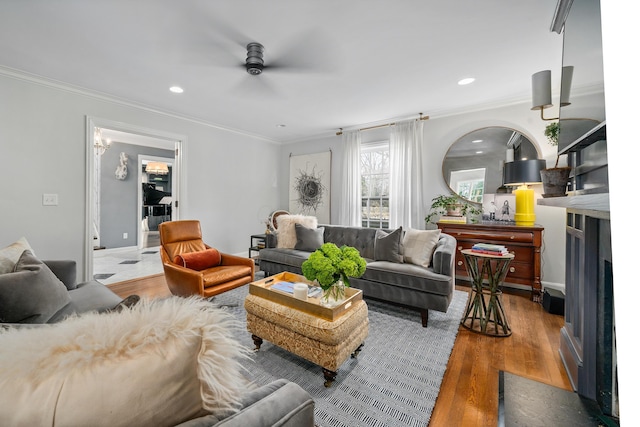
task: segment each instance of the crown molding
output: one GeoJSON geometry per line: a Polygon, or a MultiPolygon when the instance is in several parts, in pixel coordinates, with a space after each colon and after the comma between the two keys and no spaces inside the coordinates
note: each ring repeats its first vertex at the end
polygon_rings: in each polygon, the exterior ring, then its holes
{"type": "Polygon", "coordinates": [[[182,115],[174,112],[158,109],[158,108],[117,97],[71,84],[0,65],[0,76],[3,76],[67,92],[101,101],[138,109],[165,116],[224,131],[229,132],[275,144],[281,144],[281,142],[270,138],[217,124],[193,117],[182,115]]]}

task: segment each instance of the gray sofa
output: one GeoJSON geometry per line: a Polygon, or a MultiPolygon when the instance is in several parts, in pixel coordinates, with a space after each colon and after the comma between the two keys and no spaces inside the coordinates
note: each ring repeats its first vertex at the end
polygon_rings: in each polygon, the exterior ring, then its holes
{"type": "MultiPolygon", "coordinates": [[[[13,325],[22,325],[42,323],[56,323],[73,314],[79,314],[91,311],[103,312],[114,307],[123,300],[104,285],[94,280],[78,283],[76,261],[66,260],[40,261],[65,285],[67,295],[62,295],[58,288],[49,281],[48,271],[37,271],[42,268],[32,259],[32,264],[27,266],[21,273],[7,273],[0,276],[0,293],[7,297],[1,299],[4,301],[9,300],[14,304],[13,313],[13,325]],[[24,282],[28,282],[32,290],[32,294],[25,293],[24,286],[19,286],[24,282]],[[20,292],[19,296],[7,295],[12,287],[20,292]],[[14,305],[21,303],[29,306],[22,310],[14,305]],[[26,314],[20,315],[20,310],[26,314]],[[40,315],[32,315],[36,312],[40,315]]],[[[0,324],[7,326],[4,322],[0,324]]]]}
{"type": "MultiPolygon", "coordinates": [[[[61,300],[65,305],[44,322],[37,321],[42,316],[30,316],[22,323],[0,323],[0,335],[3,329],[30,328],[38,327],[38,323],[55,323],[74,313],[78,314],[93,311],[103,312],[115,306],[123,300],[104,285],[96,281],[76,283],[76,263],[72,261],[46,261],[38,262],[31,257],[32,266],[22,274],[8,273],[0,274],[0,303],[20,301],[13,294],[3,297],[2,292],[15,292],[13,286],[27,285],[33,288],[39,282],[43,271],[50,277],[51,271],[63,283],[68,294],[68,298],[62,300],[59,295],[61,285],[57,283],[57,289],[49,288],[59,297],[52,297],[39,307],[40,312],[52,313],[54,304],[60,304],[61,300]],[[43,262],[49,269],[42,267],[43,262]],[[34,275],[40,277],[34,280],[34,275]]],[[[242,398],[240,410],[236,412],[231,412],[224,418],[208,415],[189,420],[180,424],[180,427],[234,426],[243,427],[281,426],[285,427],[314,426],[314,401],[308,393],[295,383],[280,379],[247,392],[242,398]]],[[[4,425],[7,415],[0,412],[0,424],[4,425]]],[[[17,311],[7,311],[5,307],[0,307],[0,313],[4,312],[10,315],[17,311]]],[[[27,305],[37,297],[32,295],[24,300],[27,305]]],[[[11,351],[0,347],[0,360],[4,351],[11,351]]]]}
{"type": "MultiPolygon", "coordinates": [[[[455,259],[456,241],[454,237],[446,234],[441,234],[432,256],[431,265],[427,268],[413,264],[374,260],[374,245],[376,237],[376,229],[333,225],[317,225],[324,228],[324,242],[332,242],[338,246],[347,245],[357,248],[367,262],[367,267],[363,277],[351,279],[351,286],[362,290],[365,298],[376,299],[421,311],[422,326],[427,327],[428,309],[446,312],[451,301],[455,287],[455,259]]],[[[259,252],[259,267],[267,276],[286,271],[302,274],[301,265],[312,252],[285,248],[277,248],[277,236],[268,234],[267,247],[259,252]]]]}

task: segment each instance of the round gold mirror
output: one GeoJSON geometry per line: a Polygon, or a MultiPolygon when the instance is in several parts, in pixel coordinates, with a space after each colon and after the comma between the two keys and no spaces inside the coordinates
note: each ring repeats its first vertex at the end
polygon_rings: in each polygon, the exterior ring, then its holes
{"type": "Polygon", "coordinates": [[[503,166],[506,161],[533,159],[540,158],[536,146],[522,133],[513,129],[505,127],[486,127],[471,132],[463,136],[453,143],[444,157],[442,169],[445,182],[453,192],[463,199],[471,202],[482,203],[484,194],[493,194],[508,191],[503,185],[503,166]]]}

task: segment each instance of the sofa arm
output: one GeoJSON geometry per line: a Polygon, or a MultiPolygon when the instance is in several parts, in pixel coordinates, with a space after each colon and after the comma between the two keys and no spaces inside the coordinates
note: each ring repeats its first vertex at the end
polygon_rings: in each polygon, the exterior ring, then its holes
{"type": "Polygon", "coordinates": [[[228,427],[272,426],[287,427],[314,427],[314,402],[310,395],[298,385],[283,379],[279,379],[257,389],[249,392],[242,398],[241,410],[221,420],[215,415],[204,416],[182,423],[177,427],[207,427],[211,426],[228,427]]]}
{"type": "Polygon", "coordinates": [[[276,248],[277,246],[277,235],[274,233],[268,233],[270,234],[266,234],[265,241],[265,247],[268,248],[276,248]]]}
{"type": "Polygon", "coordinates": [[[443,233],[441,233],[438,243],[434,251],[432,263],[434,272],[440,274],[453,277],[455,274],[455,258],[457,241],[453,236],[443,233]]]}
{"type": "Polygon", "coordinates": [[[202,295],[204,291],[203,273],[198,271],[188,269],[188,268],[167,262],[163,262],[163,268],[167,285],[173,295],[181,296],[202,295]]]}
{"type": "Polygon", "coordinates": [[[61,280],[68,290],[72,290],[77,288],[77,269],[76,262],[72,260],[44,260],[43,263],[54,273],[57,278],[61,280]]]}

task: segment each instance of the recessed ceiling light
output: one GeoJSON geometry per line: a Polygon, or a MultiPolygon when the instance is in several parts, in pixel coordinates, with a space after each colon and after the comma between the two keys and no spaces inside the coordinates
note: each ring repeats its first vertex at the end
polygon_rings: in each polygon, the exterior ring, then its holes
{"type": "Polygon", "coordinates": [[[473,140],[472,143],[479,143],[483,141],[482,139],[475,139],[477,140],[473,140]]]}
{"type": "Polygon", "coordinates": [[[458,81],[458,85],[466,85],[471,83],[475,81],[475,78],[464,78],[458,81]]]}
{"type": "Polygon", "coordinates": [[[177,86],[171,86],[169,90],[174,93],[183,93],[184,91],[181,87],[177,86]]]}
{"type": "Polygon", "coordinates": [[[482,151],[476,151],[476,154],[481,154],[484,152],[482,151]]]}

